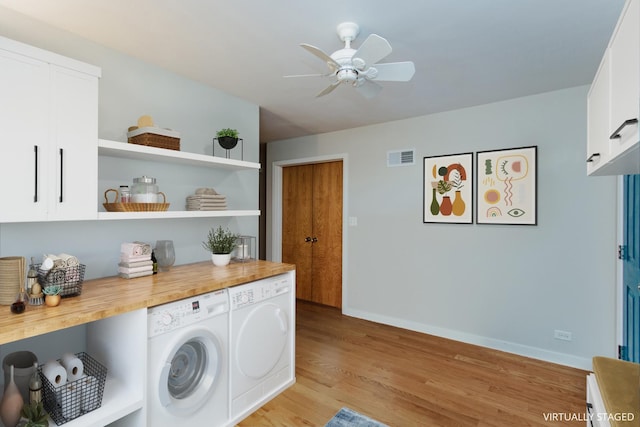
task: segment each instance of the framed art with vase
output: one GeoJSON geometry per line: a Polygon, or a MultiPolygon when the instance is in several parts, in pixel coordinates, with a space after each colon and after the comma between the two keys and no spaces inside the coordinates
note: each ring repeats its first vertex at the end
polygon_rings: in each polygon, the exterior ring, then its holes
{"type": "Polygon", "coordinates": [[[473,223],[473,153],[468,153],[424,157],[423,182],[423,223],[448,223],[469,224],[473,223]]]}

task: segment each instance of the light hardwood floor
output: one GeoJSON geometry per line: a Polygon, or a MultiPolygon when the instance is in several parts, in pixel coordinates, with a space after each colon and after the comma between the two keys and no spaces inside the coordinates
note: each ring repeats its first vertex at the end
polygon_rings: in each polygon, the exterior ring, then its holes
{"type": "Polygon", "coordinates": [[[480,347],[344,316],[335,308],[297,301],[296,364],[296,383],[242,422],[238,426],[323,426],[341,407],[345,406],[391,426],[549,426],[562,425],[585,426],[586,371],[540,361],[480,347]]]}

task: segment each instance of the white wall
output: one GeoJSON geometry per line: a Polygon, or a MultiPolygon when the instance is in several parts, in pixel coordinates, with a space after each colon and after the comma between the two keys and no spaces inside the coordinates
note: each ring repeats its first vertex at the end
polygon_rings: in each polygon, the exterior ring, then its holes
{"type": "MultiPolygon", "coordinates": [[[[357,227],[346,227],[345,254],[347,261],[343,289],[345,314],[470,342],[555,362],[590,369],[592,355],[615,356],[616,282],[616,181],[614,177],[586,177],[586,87],[578,87],[498,103],[332,133],[269,143],[267,161],[269,169],[273,163],[345,153],[347,166],[347,216],[357,217],[357,227]],[[538,226],[423,224],[423,157],[525,146],[538,145],[538,226]],[[387,150],[416,148],[416,166],[386,168],[387,150]],[[572,332],[572,342],[553,339],[554,329],[572,332]]],[[[269,201],[274,183],[268,182],[269,201]]]]}
{"type": "MultiPolygon", "coordinates": [[[[141,115],[150,114],[158,126],[171,128],[181,133],[181,151],[212,155],[215,131],[224,127],[237,128],[244,141],[244,160],[259,162],[259,109],[256,105],[75,36],[48,26],[0,6],[0,35],[101,67],[102,71],[99,87],[99,138],[125,142],[128,127],[136,124],[141,115]]],[[[258,219],[253,216],[234,219],[190,219],[64,222],[48,223],[0,224],[0,256],[20,255],[39,258],[41,254],[67,252],[78,256],[87,266],[86,279],[116,274],[120,242],[138,240],[152,243],[161,239],[173,240],[176,247],[176,265],[209,259],[209,254],[200,246],[210,228],[220,224],[243,234],[258,236],[258,219]]],[[[185,197],[198,187],[210,186],[227,195],[229,209],[258,209],[258,171],[245,171],[229,177],[227,173],[204,168],[185,169],[172,165],[100,157],[97,209],[102,210],[104,190],[124,184],[131,185],[134,177],[145,175],[156,177],[160,188],[168,197],[172,210],[184,210],[185,197]]],[[[232,158],[240,158],[236,148],[232,153],[232,158]]],[[[223,155],[222,151],[216,150],[216,155],[223,155]]]]}

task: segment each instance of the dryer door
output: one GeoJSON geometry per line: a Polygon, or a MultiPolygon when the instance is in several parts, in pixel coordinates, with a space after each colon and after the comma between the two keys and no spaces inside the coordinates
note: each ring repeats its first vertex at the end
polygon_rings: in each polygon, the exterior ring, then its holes
{"type": "Polygon", "coordinates": [[[250,312],[241,327],[237,337],[237,342],[235,351],[237,366],[244,375],[253,379],[260,379],[270,372],[279,362],[287,345],[289,330],[288,316],[284,309],[274,303],[266,303],[257,306],[250,312]]]}
{"type": "Polygon", "coordinates": [[[155,369],[157,381],[157,397],[161,406],[174,415],[188,415],[196,411],[209,400],[217,386],[221,365],[224,359],[219,341],[211,331],[203,328],[196,328],[176,333],[175,339],[166,347],[166,353],[159,359],[160,363],[155,369]]]}

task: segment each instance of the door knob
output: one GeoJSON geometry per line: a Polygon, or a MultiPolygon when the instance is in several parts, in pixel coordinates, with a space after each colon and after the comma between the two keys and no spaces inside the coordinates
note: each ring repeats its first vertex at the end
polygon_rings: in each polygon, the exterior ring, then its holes
{"type": "Polygon", "coordinates": [[[312,241],[311,237],[307,236],[304,241],[306,242],[310,242],[312,241]]]}
{"type": "Polygon", "coordinates": [[[314,243],[318,241],[319,240],[315,237],[313,237],[311,241],[313,242],[311,243],[314,243]]]}

